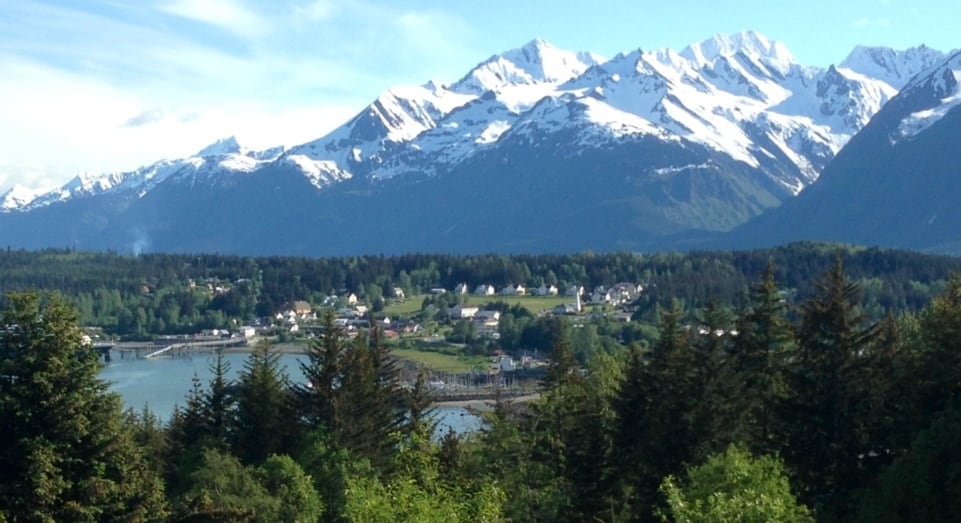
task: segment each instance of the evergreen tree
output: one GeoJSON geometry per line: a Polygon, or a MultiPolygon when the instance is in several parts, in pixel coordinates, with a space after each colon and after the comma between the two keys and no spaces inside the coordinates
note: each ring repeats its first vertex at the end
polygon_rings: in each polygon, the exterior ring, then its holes
{"type": "Polygon", "coordinates": [[[699,377],[703,385],[700,398],[696,403],[693,421],[699,435],[695,456],[705,457],[709,454],[722,451],[727,446],[734,442],[736,421],[739,413],[732,407],[737,403],[736,390],[737,369],[732,365],[732,357],[734,338],[732,331],[734,319],[729,310],[719,304],[715,296],[711,298],[699,319],[698,333],[692,342],[700,373],[699,377]]]}
{"type": "Polygon", "coordinates": [[[340,444],[355,456],[366,458],[376,470],[385,470],[389,466],[396,438],[392,435],[402,427],[404,413],[401,402],[403,397],[398,378],[398,370],[384,345],[381,330],[374,328],[370,339],[363,336],[356,337],[348,358],[340,394],[342,401],[338,414],[339,418],[333,432],[340,444]]]}
{"type": "Polygon", "coordinates": [[[259,343],[250,353],[239,376],[236,392],[235,428],[231,448],[244,464],[258,464],[273,454],[280,454],[292,448],[296,439],[294,401],[287,377],[279,367],[280,355],[269,343],[259,343]]]}
{"type": "Polygon", "coordinates": [[[921,366],[920,400],[922,408],[927,414],[926,424],[955,400],[961,399],[961,320],[961,274],[953,274],[941,294],[934,298],[921,315],[921,328],[923,347],[921,366]]]}
{"type": "Polygon", "coordinates": [[[6,307],[0,316],[0,450],[0,519],[11,521],[78,521],[161,520],[165,514],[162,483],[151,472],[122,419],[120,397],[107,392],[107,384],[97,377],[100,367],[98,351],[83,343],[75,312],[59,297],[20,293],[7,295],[6,307]]]}
{"type": "Polygon", "coordinates": [[[204,414],[204,390],[199,377],[194,375],[191,388],[186,397],[186,405],[182,408],[176,405],[167,426],[167,452],[165,456],[167,490],[174,496],[179,495],[185,487],[188,477],[199,465],[204,446],[208,444],[207,437],[208,431],[204,414]]]}
{"type": "Polygon", "coordinates": [[[865,483],[862,458],[870,449],[867,445],[865,421],[869,412],[867,384],[868,374],[864,354],[868,352],[876,336],[877,330],[859,309],[861,295],[858,285],[846,278],[839,255],[834,266],[817,285],[818,293],[801,305],[796,358],[791,371],[792,398],[789,404],[792,422],[792,428],[785,456],[806,488],[805,497],[823,516],[849,519],[852,506],[846,496],[865,483]]]}
{"type": "Polygon", "coordinates": [[[306,384],[295,389],[299,398],[301,416],[308,429],[322,428],[331,433],[335,432],[337,425],[336,414],[339,407],[339,396],[344,376],[347,357],[345,347],[345,335],[340,327],[336,325],[333,311],[328,309],[323,316],[321,328],[322,332],[318,340],[311,342],[306,352],[307,360],[301,364],[301,369],[306,379],[306,384]]]}
{"type": "Polygon", "coordinates": [[[785,366],[793,345],[792,327],[786,318],[787,305],[775,279],[775,269],[773,263],[769,262],[760,279],[751,289],[747,306],[737,319],[732,362],[731,388],[726,396],[732,399],[730,408],[739,415],[733,429],[733,441],[744,442],[754,453],[769,454],[777,452],[782,447],[783,423],[778,414],[780,408],[788,393],[785,372],[785,366]]]}
{"type": "Polygon", "coordinates": [[[617,418],[614,446],[618,454],[617,471],[634,519],[646,519],[656,501],[658,485],[666,475],[680,473],[684,463],[692,459],[695,454],[700,435],[695,424],[695,404],[702,395],[703,385],[690,334],[680,323],[682,311],[676,303],[671,310],[662,311],[659,324],[659,337],[646,359],[635,349],[630,355],[623,384],[613,402],[617,418]]]}
{"type": "Polygon", "coordinates": [[[205,420],[206,436],[213,442],[222,449],[226,449],[231,435],[233,420],[233,407],[234,399],[232,389],[233,385],[227,377],[230,371],[230,364],[224,360],[223,351],[217,350],[214,359],[210,364],[211,378],[208,387],[203,396],[203,413],[205,420]]]}
{"type": "Polygon", "coordinates": [[[407,434],[420,433],[426,434],[430,439],[434,435],[438,422],[435,416],[435,411],[431,406],[434,400],[433,395],[427,384],[427,372],[421,368],[413,385],[406,393],[407,416],[405,425],[407,434]]]}

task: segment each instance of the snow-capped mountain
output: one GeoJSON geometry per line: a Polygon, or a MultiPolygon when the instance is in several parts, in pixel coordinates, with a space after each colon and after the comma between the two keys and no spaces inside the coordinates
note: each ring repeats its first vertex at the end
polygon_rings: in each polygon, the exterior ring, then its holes
{"type": "Polygon", "coordinates": [[[838,66],[861,74],[868,77],[878,79],[899,90],[905,86],[911,79],[920,73],[930,69],[946,58],[946,54],[922,45],[901,51],[895,50],[889,48],[857,46],[838,66]]]}
{"type": "Polygon", "coordinates": [[[25,208],[34,200],[44,192],[36,191],[16,184],[0,197],[0,211],[5,211],[25,208]]]}
{"type": "MultiPolygon", "coordinates": [[[[581,100],[595,108],[587,115],[599,115],[591,129],[581,128],[580,145],[599,145],[613,137],[653,135],[699,143],[758,169],[774,157],[782,164],[773,178],[794,195],[816,179],[822,168],[897,90],[893,85],[846,68],[820,69],[799,65],[785,46],[752,31],[733,35],[721,35],[692,45],[679,53],[669,50],[629,52],[606,61],[591,53],[562,51],[541,40],[487,59],[454,84],[390,90],[345,125],[326,137],[292,149],[283,160],[299,167],[320,186],[360,175],[376,179],[407,173],[440,174],[450,171],[479,150],[498,147],[498,139],[518,122],[529,122],[534,115],[528,114],[541,100],[581,100]]],[[[558,132],[567,124],[563,118],[551,127],[558,132]]]]}
{"type": "MultiPolygon", "coordinates": [[[[393,250],[477,250],[583,248],[647,248],[668,234],[693,230],[726,231],[793,197],[817,180],[824,167],[912,77],[944,56],[924,46],[903,51],[857,47],[841,65],[824,68],[800,65],[784,45],[752,31],[716,36],[681,50],[633,50],[607,60],[592,53],[561,50],[540,39],[482,61],[454,83],[390,88],[350,120],[327,135],[286,150],[249,151],[229,137],[186,159],[159,162],[128,173],[78,177],[55,191],[40,196],[10,195],[0,202],[0,232],[4,216],[31,214],[72,201],[103,233],[149,216],[140,229],[159,237],[181,225],[164,207],[198,198],[202,187],[247,203],[232,216],[225,203],[199,217],[189,208],[192,227],[202,220],[246,224],[247,230],[273,231],[309,221],[319,227],[350,225],[357,232],[348,239],[333,236],[312,246],[284,244],[279,252],[322,254],[393,250]],[[251,221],[251,206],[271,205],[286,198],[301,202],[281,224],[275,210],[261,209],[264,222],[251,221]],[[596,222],[606,222],[608,237],[598,238],[596,222]],[[405,240],[385,245],[383,236],[405,240]],[[426,204],[434,214],[422,214],[426,204]]],[[[252,252],[253,239],[226,238],[215,246],[221,251],[252,252]]],[[[193,243],[154,243],[159,250],[203,249],[207,245],[199,238],[193,243]]],[[[75,228],[72,237],[51,244],[82,243],[89,233],[75,228]]],[[[931,120],[931,116],[911,113],[918,125],[931,120]]],[[[185,242],[183,235],[170,234],[171,241],[185,242]]]]}
{"type": "Polygon", "coordinates": [[[798,197],[735,230],[731,242],[722,246],[767,245],[802,239],[827,240],[961,254],[961,212],[957,204],[957,195],[961,193],[961,51],[943,59],[908,81],[904,87],[842,151],[824,171],[818,182],[798,197]]]}
{"type": "Polygon", "coordinates": [[[0,199],[0,211],[27,211],[74,199],[109,194],[134,195],[141,197],[161,183],[169,179],[179,182],[216,184],[231,183],[230,178],[234,175],[253,172],[267,163],[275,161],[284,152],[281,146],[262,151],[252,151],[240,146],[234,136],[216,141],[194,155],[180,160],[164,160],[127,172],[110,173],[105,175],[81,174],[57,189],[41,194],[33,194],[22,188],[14,188],[0,199]]]}

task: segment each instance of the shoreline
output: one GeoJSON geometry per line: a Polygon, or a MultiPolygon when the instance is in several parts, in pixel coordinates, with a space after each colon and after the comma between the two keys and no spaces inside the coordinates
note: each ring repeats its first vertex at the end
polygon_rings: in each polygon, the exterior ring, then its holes
{"type": "MultiPolygon", "coordinates": [[[[485,398],[439,401],[431,403],[431,407],[458,407],[484,409],[492,408],[496,400],[494,397],[485,398]]],[[[525,403],[540,398],[540,393],[533,393],[510,397],[502,398],[506,403],[525,403]]]]}

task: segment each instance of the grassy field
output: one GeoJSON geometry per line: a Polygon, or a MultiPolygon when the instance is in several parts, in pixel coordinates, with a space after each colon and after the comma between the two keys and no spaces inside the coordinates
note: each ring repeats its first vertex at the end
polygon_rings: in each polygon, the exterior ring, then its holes
{"type": "Polygon", "coordinates": [[[459,373],[464,373],[469,371],[472,367],[475,369],[485,369],[487,365],[487,358],[480,356],[469,356],[414,349],[402,348],[392,348],[391,354],[399,358],[414,361],[421,364],[434,371],[440,372],[459,373]]]}
{"type": "MultiPolygon", "coordinates": [[[[476,296],[469,293],[466,297],[469,305],[481,306],[491,302],[502,301],[510,305],[518,304],[535,314],[544,310],[548,310],[565,303],[572,303],[574,298],[561,296],[476,296]]],[[[399,303],[393,303],[386,306],[383,312],[389,316],[408,315],[418,312],[426,295],[414,295],[399,303]]]]}

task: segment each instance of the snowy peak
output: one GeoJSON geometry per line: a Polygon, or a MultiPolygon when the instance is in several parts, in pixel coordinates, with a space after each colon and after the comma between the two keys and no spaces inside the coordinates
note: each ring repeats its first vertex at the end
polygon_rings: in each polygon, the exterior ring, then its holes
{"type": "Polygon", "coordinates": [[[234,136],[230,136],[219,140],[213,143],[204,148],[195,155],[199,157],[218,156],[230,154],[244,154],[247,149],[242,148],[234,136]]]}
{"type": "Polygon", "coordinates": [[[758,61],[767,66],[783,74],[789,70],[791,66],[796,65],[796,60],[786,46],[780,42],[770,40],[756,31],[746,31],[727,35],[719,34],[709,39],[690,45],[679,54],[693,62],[698,67],[703,67],[711,64],[720,58],[732,57],[739,54],[758,61]]]}
{"type": "Polygon", "coordinates": [[[908,83],[898,96],[899,99],[907,98],[913,111],[901,120],[897,133],[903,138],[916,136],[926,130],[961,105],[961,50],[947,58],[943,62],[922,75],[916,77],[908,83]]]}
{"type": "Polygon", "coordinates": [[[582,74],[590,67],[605,61],[593,53],[562,50],[541,39],[536,39],[521,47],[491,57],[478,65],[453,86],[455,90],[465,89],[480,93],[490,90],[497,91],[508,85],[545,83],[550,84],[562,83],[582,74]]]}
{"type": "Polygon", "coordinates": [[[896,89],[901,89],[916,75],[933,67],[946,58],[946,54],[922,45],[904,50],[896,50],[884,47],[874,47],[858,46],[838,65],[866,76],[884,81],[896,89]]]}
{"type": "Polygon", "coordinates": [[[0,211],[9,211],[22,209],[28,205],[44,192],[38,191],[24,187],[16,183],[5,193],[0,198],[0,211]]]}

